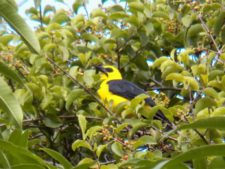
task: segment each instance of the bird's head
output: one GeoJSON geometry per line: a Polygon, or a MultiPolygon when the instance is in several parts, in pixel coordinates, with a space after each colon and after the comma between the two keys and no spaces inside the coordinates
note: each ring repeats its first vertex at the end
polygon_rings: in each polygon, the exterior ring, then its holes
{"type": "Polygon", "coordinates": [[[98,65],[100,66],[96,66],[96,69],[101,72],[101,80],[111,80],[118,79],[122,79],[122,76],[118,69],[116,67],[108,65],[98,65]]]}

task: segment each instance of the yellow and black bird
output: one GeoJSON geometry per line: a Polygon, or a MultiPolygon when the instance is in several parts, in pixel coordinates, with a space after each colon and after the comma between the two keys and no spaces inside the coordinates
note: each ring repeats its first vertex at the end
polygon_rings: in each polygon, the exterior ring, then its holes
{"type": "MultiPolygon", "coordinates": [[[[113,101],[113,106],[116,106],[121,103],[132,99],[141,94],[147,93],[145,91],[133,83],[129,81],[122,79],[122,76],[119,70],[113,66],[107,65],[104,66],[100,65],[101,66],[96,66],[96,69],[101,72],[102,72],[101,77],[102,82],[97,92],[101,99],[101,100],[106,101],[108,102],[113,101]]],[[[169,124],[171,124],[171,123],[160,110],[155,114],[154,119],[160,120],[169,124]]],[[[152,107],[156,105],[155,103],[150,96],[149,97],[145,99],[145,103],[150,106],[152,107]]]]}

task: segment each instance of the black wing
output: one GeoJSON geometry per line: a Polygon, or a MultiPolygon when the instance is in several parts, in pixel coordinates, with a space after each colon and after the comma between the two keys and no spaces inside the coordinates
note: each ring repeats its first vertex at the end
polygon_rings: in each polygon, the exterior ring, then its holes
{"type": "MultiPolygon", "coordinates": [[[[118,95],[125,98],[129,100],[131,100],[137,96],[141,94],[145,93],[145,91],[133,83],[130,82],[126,80],[110,80],[108,83],[109,87],[109,91],[114,94],[118,95]]],[[[160,120],[164,121],[162,122],[167,122],[168,124],[172,124],[171,123],[165,116],[161,111],[159,111],[155,114],[154,118],[160,120]]],[[[152,107],[156,105],[154,101],[149,97],[145,99],[146,104],[150,105],[152,107]]]]}
{"type": "MultiPolygon", "coordinates": [[[[109,91],[114,94],[118,95],[125,98],[129,100],[131,100],[137,96],[141,94],[145,93],[145,91],[136,85],[126,80],[111,80],[108,82],[109,86],[109,91]]],[[[145,99],[146,104],[147,104],[151,106],[155,106],[155,103],[150,97],[145,99]]]]}

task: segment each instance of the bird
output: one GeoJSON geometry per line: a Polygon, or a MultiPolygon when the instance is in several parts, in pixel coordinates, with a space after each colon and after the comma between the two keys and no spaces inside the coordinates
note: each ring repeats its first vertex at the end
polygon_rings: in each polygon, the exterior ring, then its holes
{"type": "MultiPolygon", "coordinates": [[[[100,98],[103,102],[105,101],[110,102],[112,101],[114,107],[118,105],[123,102],[129,101],[133,99],[137,96],[141,94],[145,94],[148,96],[145,100],[145,104],[151,107],[157,106],[156,105],[156,104],[150,96],[146,94],[145,90],[139,87],[135,84],[127,80],[123,79],[121,74],[119,70],[115,67],[110,65],[99,65],[95,66],[97,70],[101,72],[101,77],[100,75],[101,82],[100,86],[97,92],[100,98]]],[[[171,123],[165,115],[160,111],[159,111],[154,115],[154,119],[160,120],[163,122],[165,122],[171,126],[171,123]]]]}

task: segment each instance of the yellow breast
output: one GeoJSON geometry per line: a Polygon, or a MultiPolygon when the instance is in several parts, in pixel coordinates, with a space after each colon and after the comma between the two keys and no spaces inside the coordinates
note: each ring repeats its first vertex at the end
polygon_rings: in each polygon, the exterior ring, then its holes
{"type": "Polygon", "coordinates": [[[113,106],[116,106],[121,103],[124,102],[128,101],[127,99],[120,96],[114,94],[109,91],[108,82],[107,84],[108,80],[107,82],[106,80],[102,82],[98,91],[98,95],[100,96],[101,100],[102,100],[108,103],[111,102],[113,103],[113,106]]]}

